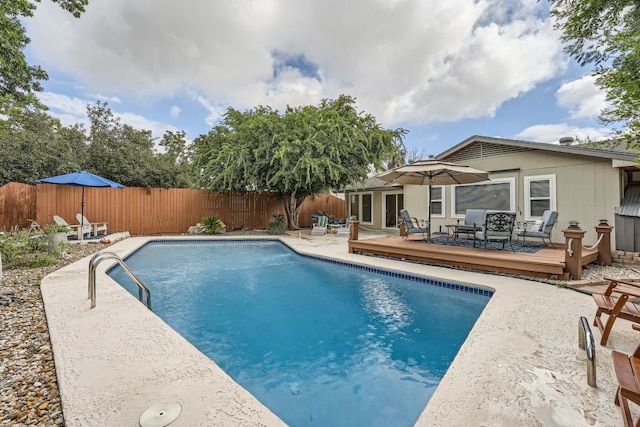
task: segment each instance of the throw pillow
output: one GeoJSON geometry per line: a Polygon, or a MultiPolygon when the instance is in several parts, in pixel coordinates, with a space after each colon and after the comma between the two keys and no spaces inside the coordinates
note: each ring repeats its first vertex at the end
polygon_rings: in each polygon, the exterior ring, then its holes
{"type": "Polygon", "coordinates": [[[539,220],[536,220],[534,224],[532,226],[530,231],[534,232],[538,232],[542,231],[543,226],[543,222],[540,218],[539,220]]]}

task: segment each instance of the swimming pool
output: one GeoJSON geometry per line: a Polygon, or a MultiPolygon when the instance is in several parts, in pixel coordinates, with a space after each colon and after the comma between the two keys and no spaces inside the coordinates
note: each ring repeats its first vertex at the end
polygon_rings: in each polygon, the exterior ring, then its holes
{"type": "MultiPolygon", "coordinates": [[[[278,241],[212,241],[198,242],[151,242],[127,258],[127,263],[151,289],[155,313],[219,365],[233,378],[289,424],[294,426],[311,425],[413,425],[489,298],[490,292],[453,284],[334,262],[326,262],[297,254],[278,241]]],[[[109,274],[137,296],[137,291],[118,268],[109,274]]]]}

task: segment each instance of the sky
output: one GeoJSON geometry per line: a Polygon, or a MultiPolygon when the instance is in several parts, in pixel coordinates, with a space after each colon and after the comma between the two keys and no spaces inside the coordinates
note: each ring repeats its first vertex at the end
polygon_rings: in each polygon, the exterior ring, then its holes
{"type": "Polygon", "coordinates": [[[581,68],[566,55],[544,0],[181,0],[90,0],[86,12],[77,20],[50,1],[39,3],[35,16],[24,21],[31,41],[26,50],[28,61],[41,66],[50,74],[39,97],[64,124],[87,123],[86,106],[103,100],[118,118],[135,128],[149,130],[159,139],[166,130],[184,130],[190,141],[214,127],[229,106],[242,111],[264,104],[283,112],[286,106],[316,105],[323,99],[334,99],[343,94],[355,97],[358,109],[373,115],[384,128],[409,130],[404,142],[408,150],[424,155],[437,155],[473,135],[556,143],[563,136],[604,140],[612,131],[597,122],[598,113],[607,106],[604,93],[595,86],[591,68],[581,68]]]}

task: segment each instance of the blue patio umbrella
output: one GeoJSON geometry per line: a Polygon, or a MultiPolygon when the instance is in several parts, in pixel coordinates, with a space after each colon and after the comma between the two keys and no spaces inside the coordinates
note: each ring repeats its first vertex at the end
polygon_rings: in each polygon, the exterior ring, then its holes
{"type": "Polygon", "coordinates": [[[86,171],[78,171],[80,172],[75,172],[36,180],[36,183],[43,183],[65,185],[78,186],[82,187],[82,191],[81,212],[82,216],[81,225],[81,230],[82,230],[84,218],[84,208],[85,204],[84,197],[84,187],[101,187],[124,188],[124,185],[118,183],[86,171]]]}

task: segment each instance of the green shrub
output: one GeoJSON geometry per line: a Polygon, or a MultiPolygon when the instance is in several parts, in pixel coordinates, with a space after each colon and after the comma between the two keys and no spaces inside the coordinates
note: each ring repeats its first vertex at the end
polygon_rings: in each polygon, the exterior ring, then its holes
{"type": "Polygon", "coordinates": [[[272,235],[283,234],[286,232],[285,222],[285,217],[281,214],[276,214],[278,215],[273,215],[275,220],[267,225],[267,233],[272,235]]]}
{"type": "Polygon", "coordinates": [[[272,221],[274,222],[270,222],[267,226],[267,233],[272,235],[283,234],[287,231],[284,225],[284,222],[278,221],[272,221]]]}
{"type": "Polygon", "coordinates": [[[206,229],[207,233],[211,234],[215,234],[220,233],[224,230],[224,223],[217,217],[213,215],[209,215],[202,218],[201,225],[206,229]]]}
{"type": "Polygon", "coordinates": [[[48,238],[44,235],[31,235],[24,229],[19,231],[13,231],[0,234],[0,254],[2,258],[2,263],[5,268],[27,267],[31,268],[51,265],[55,263],[58,252],[49,250],[48,238]]]}
{"type": "Polygon", "coordinates": [[[26,266],[30,268],[45,267],[53,265],[56,261],[51,255],[44,253],[39,253],[29,257],[26,266]]]}
{"type": "Polygon", "coordinates": [[[67,226],[58,224],[48,224],[44,226],[45,232],[48,234],[52,234],[65,232],[66,233],[69,229],[67,226]]]}

